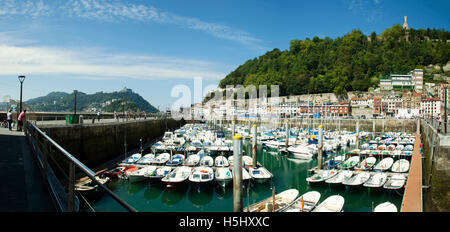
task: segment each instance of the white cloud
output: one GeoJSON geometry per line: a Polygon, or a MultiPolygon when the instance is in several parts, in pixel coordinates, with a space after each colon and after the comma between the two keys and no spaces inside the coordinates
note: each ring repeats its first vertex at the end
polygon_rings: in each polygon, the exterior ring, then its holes
{"type": "Polygon", "coordinates": [[[26,1],[0,0],[0,16],[12,17],[17,16],[29,16],[33,17],[54,16],[104,21],[107,22],[120,22],[133,21],[147,23],[171,24],[190,29],[204,32],[218,38],[224,39],[240,43],[247,46],[258,49],[263,49],[261,45],[261,40],[253,36],[248,32],[225,25],[216,23],[206,22],[196,18],[181,16],[162,11],[152,6],[140,4],[125,3],[120,1],[110,0],[80,0],[58,1],[58,3],[46,4],[43,0],[35,1],[28,0],[26,1]]]}
{"type": "Polygon", "coordinates": [[[145,79],[191,79],[195,77],[201,77],[205,79],[209,79],[218,80],[224,77],[225,73],[216,71],[220,66],[215,63],[198,60],[175,58],[177,57],[151,56],[132,54],[109,54],[98,49],[70,49],[46,47],[29,47],[12,45],[0,44],[0,76],[5,75],[29,74],[38,75],[61,75],[67,77],[86,79],[115,79],[122,78],[145,79]]]}

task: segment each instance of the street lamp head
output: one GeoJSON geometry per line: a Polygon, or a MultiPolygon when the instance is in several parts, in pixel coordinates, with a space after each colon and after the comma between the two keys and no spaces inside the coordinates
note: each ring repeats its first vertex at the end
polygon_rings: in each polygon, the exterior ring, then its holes
{"type": "Polygon", "coordinates": [[[18,76],[18,78],[21,84],[22,82],[23,84],[24,79],[25,81],[25,76],[18,76]]]}

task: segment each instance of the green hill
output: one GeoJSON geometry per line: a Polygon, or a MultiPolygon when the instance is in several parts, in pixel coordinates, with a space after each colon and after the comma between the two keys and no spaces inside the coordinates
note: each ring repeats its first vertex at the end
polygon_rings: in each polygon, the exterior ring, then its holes
{"type": "MultiPolygon", "coordinates": [[[[219,87],[224,88],[228,85],[255,85],[258,89],[258,85],[280,85],[280,96],[332,92],[338,94],[344,94],[348,91],[366,91],[371,87],[378,85],[380,77],[395,72],[407,72],[416,68],[423,68],[428,65],[433,64],[445,65],[450,59],[450,44],[446,41],[450,40],[450,33],[443,29],[413,29],[405,30],[398,24],[378,35],[374,32],[369,36],[364,35],[360,30],[354,30],[344,36],[335,39],[314,37],[313,39],[297,40],[291,40],[289,50],[281,51],[276,48],[259,57],[247,61],[220,81],[219,87]]],[[[425,81],[432,75],[425,72],[425,81]]]]}
{"type": "MultiPolygon", "coordinates": [[[[130,89],[124,88],[123,90],[110,93],[99,92],[92,94],[86,94],[82,92],[77,93],[77,112],[86,111],[95,111],[99,110],[103,112],[122,112],[124,109],[130,111],[139,112],[155,113],[159,111],[139,95],[140,94],[135,93],[130,89]],[[126,101],[125,105],[121,104],[126,101]]],[[[26,101],[33,111],[62,112],[73,111],[74,107],[74,93],[52,92],[45,96],[32,99],[26,101]]]]}

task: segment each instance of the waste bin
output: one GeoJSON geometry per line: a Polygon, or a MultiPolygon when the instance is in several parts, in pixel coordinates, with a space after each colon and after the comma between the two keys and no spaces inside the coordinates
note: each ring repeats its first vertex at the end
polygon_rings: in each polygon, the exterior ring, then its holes
{"type": "Polygon", "coordinates": [[[78,124],[79,122],[79,115],[66,115],[66,124],[78,124]]]}

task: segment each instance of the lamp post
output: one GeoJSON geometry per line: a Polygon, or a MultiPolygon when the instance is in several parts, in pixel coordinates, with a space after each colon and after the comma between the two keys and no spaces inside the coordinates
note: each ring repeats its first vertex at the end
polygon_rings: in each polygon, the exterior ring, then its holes
{"type": "Polygon", "coordinates": [[[76,115],[76,110],[77,96],[77,92],[79,91],[75,90],[74,91],[74,115],[76,115]]]}
{"type": "Polygon", "coordinates": [[[19,115],[22,111],[22,97],[23,83],[25,79],[25,76],[18,76],[19,82],[21,83],[20,96],[20,100],[19,111],[19,115]]]}

